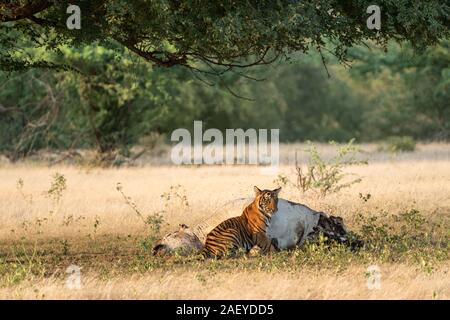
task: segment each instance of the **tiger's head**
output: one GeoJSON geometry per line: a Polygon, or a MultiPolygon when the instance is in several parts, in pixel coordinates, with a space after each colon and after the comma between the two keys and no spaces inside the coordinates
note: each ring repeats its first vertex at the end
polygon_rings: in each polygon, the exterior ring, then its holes
{"type": "Polygon", "coordinates": [[[264,213],[268,215],[272,215],[273,214],[277,211],[278,199],[278,195],[281,189],[281,187],[273,190],[260,190],[258,187],[254,186],[255,195],[255,199],[254,201],[257,205],[259,210],[264,213]]]}

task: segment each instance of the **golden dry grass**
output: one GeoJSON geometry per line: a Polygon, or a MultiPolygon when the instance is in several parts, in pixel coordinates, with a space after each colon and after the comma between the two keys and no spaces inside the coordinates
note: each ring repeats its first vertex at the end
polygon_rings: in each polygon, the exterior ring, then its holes
{"type": "MultiPolygon", "coordinates": [[[[180,222],[193,226],[208,219],[211,227],[225,217],[239,214],[244,202],[234,200],[252,196],[252,186],[273,187],[276,176],[262,175],[260,168],[248,166],[218,166],[180,167],[170,166],[105,169],[68,166],[47,167],[42,165],[19,164],[0,166],[0,201],[1,205],[0,226],[0,256],[10,257],[10,248],[24,239],[30,242],[46,243],[63,240],[70,241],[71,251],[76,251],[77,244],[89,239],[88,245],[80,245],[80,252],[96,248],[96,242],[108,236],[112,244],[100,246],[102,251],[112,247],[109,259],[99,260],[106,267],[122,252],[132,252],[135,241],[125,247],[112,239],[117,236],[136,240],[145,235],[145,225],[126,203],[115,187],[119,181],[125,194],[131,197],[143,214],[163,212],[165,222],[162,228],[163,233],[174,229],[180,222]],[[67,188],[58,204],[45,194],[56,171],[67,178],[67,188]],[[23,188],[17,188],[18,179],[23,179],[23,188]],[[184,195],[187,200],[187,205],[180,199],[184,195]]],[[[16,284],[12,282],[0,288],[0,298],[101,298],[168,298],[283,299],[319,298],[396,299],[412,298],[425,299],[450,297],[450,276],[447,271],[450,265],[448,261],[440,262],[430,273],[411,263],[381,264],[383,286],[378,290],[367,290],[365,274],[367,265],[350,263],[344,268],[308,268],[296,272],[241,270],[234,272],[223,270],[202,274],[200,270],[152,268],[145,272],[117,272],[105,277],[100,268],[87,268],[83,273],[83,285],[81,290],[70,290],[64,287],[64,267],[75,262],[83,264],[83,260],[68,256],[61,262],[47,265],[43,276],[28,275],[16,284]]],[[[450,144],[419,145],[419,150],[413,153],[394,156],[375,152],[373,146],[365,146],[370,164],[347,169],[361,176],[362,182],[324,198],[302,193],[292,187],[282,189],[281,197],[306,204],[315,209],[343,217],[351,229],[358,213],[377,215],[386,212],[396,214],[412,208],[419,210],[429,221],[448,221],[450,214],[450,144]],[[359,194],[371,193],[371,197],[367,202],[361,201],[359,194]]],[[[280,172],[292,177],[291,157],[296,147],[282,146],[284,160],[280,172]]]]}
{"type": "Polygon", "coordinates": [[[380,289],[368,289],[365,266],[356,266],[339,273],[330,271],[312,270],[305,270],[294,274],[281,272],[277,273],[253,272],[225,272],[210,276],[201,277],[201,273],[193,272],[153,272],[143,275],[122,276],[104,280],[100,280],[92,275],[82,276],[82,289],[67,289],[64,280],[56,280],[52,278],[31,280],[12,288],[0,288],[0,297],[8,299],[450,299],[450,278],[447,266],[435,271],[430,275],[419,271],[413,267],[405,265],[380,265],[382,275],[380,289]]]}

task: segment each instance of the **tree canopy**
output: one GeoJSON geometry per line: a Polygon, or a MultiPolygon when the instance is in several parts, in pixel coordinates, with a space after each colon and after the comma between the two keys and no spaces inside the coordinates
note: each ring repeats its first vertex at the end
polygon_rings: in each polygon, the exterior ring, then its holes
{"type": "Polygon", "coordinates": [[[0,70],[15,70],[36,67],[57,67],[54,61],[47,60],[35,53],[41,50],[53,50],[56,54],[61,45],[73,46],[91,44],[96,41],[104,46],[114,41],[155,65],[166,67],[181,65],[191,69],[219,75],[226,71],[270,63],[293,52],[306,52],[311,49],[326,50],[324,42],[331,42],[333,54],[341,61],[345,61],[347,49],[368,39],[384,45],[389,39],[407,40],[417,49],[422,49],[437,42],[449,34],[450,5],[446,2],[435,0],[424,1],[402,0],[378,0],[377,4],[381,10],[381,30],[370,30],[365,23],[369,15],[366,11],[372,0],[338,1],[334,0],[299,1],[295,0],[253,0],[239,1],[233,0],[221,1],[199,0],[79,0],[75,3],[81,8],[81,29],[68,30],[66,23],[68,17],[67,6],[75,1],[55,0],[9,0],[0,2],[0,70]],[[36,49],[33,55],[24,53],[21,48],[25,46],[36,49]]]}
{"type": "Polygon", "coordinates": [[[193,120],[202,120],[205,128],[280,128],[282,141],[327,140],[346,141],[354,137],[360,141],[378,141],[394,136],[408,136],[422,140],[450,139],[449,87],[450,83],[448,26],[450,9],[448,3],[438,1],[384,0],[376,1],[381,10],[381,30],[367,28],[369,0],[344,1],[321,0],[313,1],[280,0],[276,1],[130,0],[74,1],[81,9],[81,29],[69,29],[67,25],[69,1],[20,0],[0,1],[0,152],[15,160],[32,155],[40,150],[96,149],[104,160],[114,159],[117,154],[131,156],[133,146],[147,144],[151,147],[165,139],[176,128],[191,128],[193,120]],[[353,67],[346,70],[347,61],[353,67]]]}

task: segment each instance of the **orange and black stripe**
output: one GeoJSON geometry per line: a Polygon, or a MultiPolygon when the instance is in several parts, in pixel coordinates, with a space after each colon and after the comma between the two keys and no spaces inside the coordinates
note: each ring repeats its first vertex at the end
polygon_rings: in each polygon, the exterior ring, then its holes
{"type": "Polygon", "coordinates": [[[224,221],[212,230],[207,236],[204,248],[202,254],[204,258],[213,257],[218,258],[235,254],[237,250],[242,249],[248,252],[253,246],[258,245],[261,249],[263,253],[269,252],[273,247],[265,233],[272,214],[277,211],[277,205],[278,195],[280,188],[273,190],[261,190],[255,187],[256,196],[253,202],[245,208],[241,216],[231,218],[224,221]]]}

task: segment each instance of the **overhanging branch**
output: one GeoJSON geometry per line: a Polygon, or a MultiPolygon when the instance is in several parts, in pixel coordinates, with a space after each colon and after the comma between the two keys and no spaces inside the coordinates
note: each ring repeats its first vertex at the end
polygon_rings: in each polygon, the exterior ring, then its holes
{"type": "Polygon", "coordinates": [[[43,11],[52,5],[52,3],[48,1],[44,0],[40,0],[34,1],[26,5],[20,7],[16,5],[12,4],[0,4],[0,22],[19,21],[17,20],[33,18],[31,17],[38,13],[43,11]]]}
{"type": "Polygon", "coordinates": [[[173,54],[166,53],[166,59],[160,58],[156,56],[162,52],[146,51],[142,50],[138,48],[134,42],[130,40],[126,41],[115,38],[115,40],[136,54],[148,61],[150,61],[160,66],[167,67],[172,67],[176,65],[187,65],[187,59],[186,55],[182,54],[177,55],[173,54]]]}

